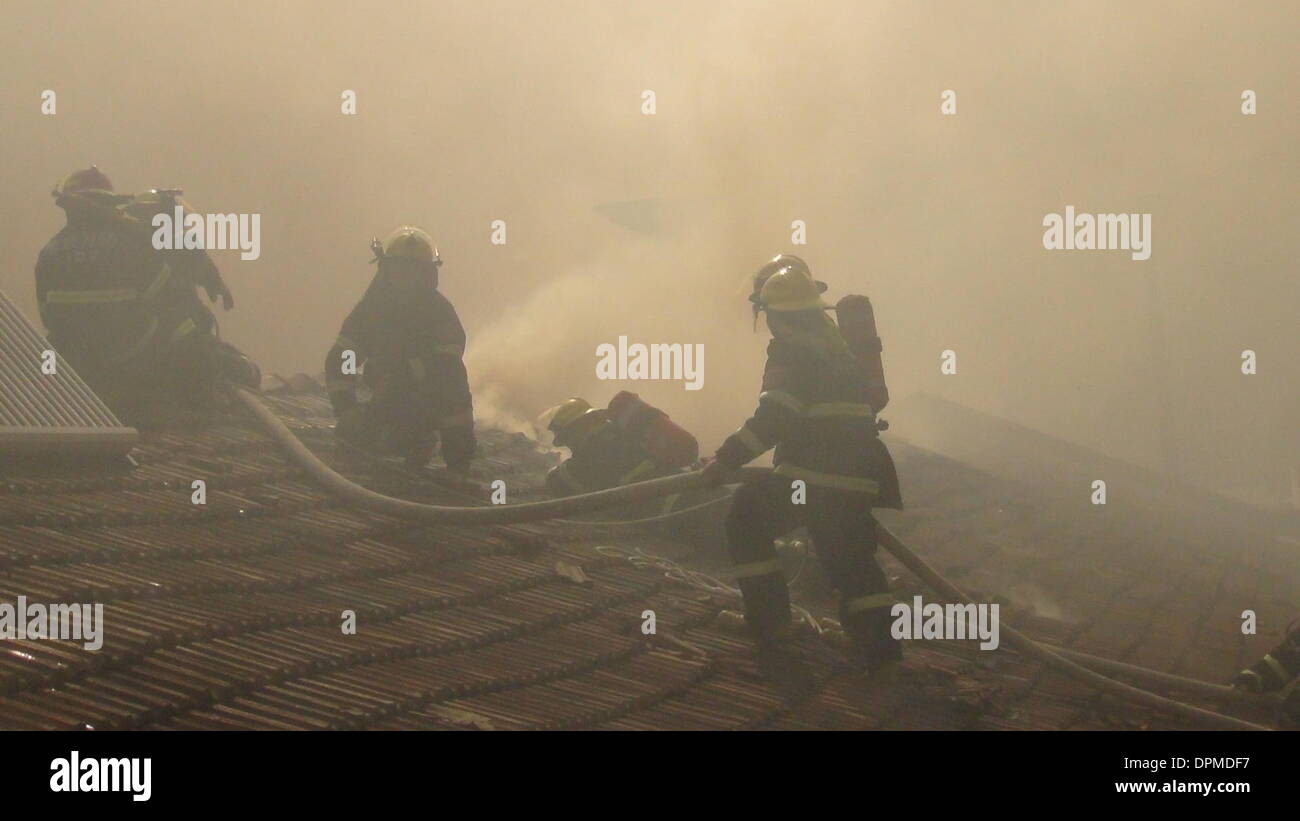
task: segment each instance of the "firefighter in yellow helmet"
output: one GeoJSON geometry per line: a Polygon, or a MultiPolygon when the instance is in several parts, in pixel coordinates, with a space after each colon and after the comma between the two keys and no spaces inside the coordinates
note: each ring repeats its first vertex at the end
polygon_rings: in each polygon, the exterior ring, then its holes
{"type": "Polygon", "coordinates": [[[901,657],[901,646],[890,635],[892,601],[886,577],[874,558],[876,543],[872,507],[901,507],[901,499],[892,463],[878,436],[876,415],[868,400],[868,387],[854,353],[829,315],[818,284],[804,265],[788,262],[763,279],[754,302],[765,314],[772,335],[757,409],[739,430],[726,439],[704,471],[706,482],[721,483],[736,469],[775,446],[773,475],[764,481],[742,485],[737,491],[726,524],[727,544],[743,596],[747,624],[762,647],[777,645],[790,635],[790,598],[773,540],[803,524],[808,530],[819,558],[840,595],[840,616],[858,661],[870,671],[901,657]]]}
{"type": "Polygon", "coordinates": [[[218,342],[195,320],[193,286],[177,275],[171,259],[152,246],[151,231],[122,211],[132,198],[114,193],[112,182],[95,166],[68,174],[54,189],[55,203],[66,212],[67,224],[39,253],[35,274],[39,310],[52,344],[120,414],[130,419],[140,409],[137,403],[148,395],[187,400],[209,396],[218,376],[227,376],[254,387],[261,381],[257,367],[236,351],[229,358],[217,357],[218,342]]]}
{"type": "Polygon", "coordinates": [[[403,456],[410,467],[423,467],[431,457],[440,435],[442,457],[450,470],[466,474],[476,449],[471,395],[463,357],[467,336],[452,304],[438,289],[441,259],[429,235],[416,227],[402,226],[383,243],[371,242],[379,269],[363,297],[346,318],[325,363],[327,388],[338,422],[336,434],[344,442],[364,450],[403,456]],[[362,369],[372,399],[363,403],[358,400],[357,383],[362,369]]]}
{"type": "Polygon", "coordinates": [[[579,494],[667,475],[695,462],[698,457],[698,443],[694,436],[672,422],[664,412],[648,404],[634,393],[623,391],[614,396],[607,408],[593,408],[584,398],[570,398],[556,409],[548,427],[555,445],[569,449],[573,455],[547,474],[547,488],[555,496],[579,494]]]}
{"type": "MultiPolygon", "coordinates": [[[[572,455],[547,474],[545,487],[553,497],[570,496],[666,476],[697,465],[699,450],[697,438],[673,422],[666,413],[626,390],[614,395],[607,408],[594,408],[584,399],[574,396],[554,409],[548,427],[552,433],[554,445],[568,449],[572,455]]],[[[705,504],[726,495],[725,491],[711,488],[604,510],[592,518],[620,521],[647,520],[645,528],[662,536],[706,551],[716,548],[722,506],[705,504]]]]}

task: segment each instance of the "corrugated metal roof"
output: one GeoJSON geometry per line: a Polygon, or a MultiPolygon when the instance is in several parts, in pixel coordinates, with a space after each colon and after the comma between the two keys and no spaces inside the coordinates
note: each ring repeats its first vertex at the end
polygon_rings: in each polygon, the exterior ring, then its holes
{"type": "Polygon", "coordinates": [[[67,362],[53,352],[48,343],[4,294],[0,292],[0,453],[66,451],[126,452],[136,440],[136,431],[123,425],[67,362]],[[42,366],[52,354],[53,373],[46,373],[42,366]]]}

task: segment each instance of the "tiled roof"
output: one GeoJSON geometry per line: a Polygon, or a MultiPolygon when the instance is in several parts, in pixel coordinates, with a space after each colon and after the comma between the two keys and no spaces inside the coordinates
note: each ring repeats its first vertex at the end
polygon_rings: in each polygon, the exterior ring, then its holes
{"type": "MultiPolygon", "coordinates": [[[[105,606],[104,648],[94,653],[69,640],[0,641],[0,728],[348,728],[507,729],[540,728],[664,729],[1051,728],[1177,726],[1163,718],[1107,700],[1012,653],[979,653],[967,644],[913,642],[899,679],[870,682],[836,667],[837,651],[808,632],[800,639],[813,689],[792,690],[759,673],[746,638],[721,611],[737,603],[596,548],[604,544],[674,549],[641,535],[551,523],[503,527],[427,526],[346,508],[317,488],[241,416],[231,413],[142,434],[134,470],[61,466],[0,476],[0,601],[102,602],[105,606]],[[190,504],[192,480],[207,481],[207,505],[190,504]],[[357,633],[346,636],[340,626],[343,610],[356,611],[357,633]],[[656,611],[657,635],[641,635],[644,610],[656,611]]],[[[1247,545],[1245,562],[1210,555],[1214,547],[1070,506],[1038,507],[1015,486],[900,443],[894,443],[911,507],[888,523],[959,584],[986,594],[1002,592],[1022,611],[1032,601],[1041,613],[1024,624],[1036,635],[1168,670],[1221,679],[1261,647],[1231,631],[1231,615],[1247,603],[1272,617],[1283,612],[1296,582],[1247,545]]],[[[335,454],[328,441],[328,402],[311,390],[266,398],[317,452],[356,481],[381,492],[445,504],[460,504],[458,491],[335,454]]],[[[538,485],[545,460],[517,437],[489,430],[481,436],[487,453],[480,475],[538,485]]],[[[813,589],[805,602],[823,615],[832,611],[813,589]]],[[[894,566],[900,596],[916,586],[894,566]]]]}

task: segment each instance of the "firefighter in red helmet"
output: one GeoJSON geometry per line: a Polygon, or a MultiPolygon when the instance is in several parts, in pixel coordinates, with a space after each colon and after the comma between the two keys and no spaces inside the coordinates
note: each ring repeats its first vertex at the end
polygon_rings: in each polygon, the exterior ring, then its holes
{"type": "Polygon", "coordinates": [[[117,411],[129,418],[141,410],[138,402],[148,397],[190,400],[210,396],[219,376],[256,387],[261,381],[257,367],[235,349],[218,341],[195,317],[193,283],[179,273],[173,259],[153,247],[150,228],[125,212],[133,197],[116,194],[108,177],[95,166],[68,174],[52,191],[56,204],[66,212],[67,224],[40,252],[35,272],[38,307],[52,344],[117,411]]]}

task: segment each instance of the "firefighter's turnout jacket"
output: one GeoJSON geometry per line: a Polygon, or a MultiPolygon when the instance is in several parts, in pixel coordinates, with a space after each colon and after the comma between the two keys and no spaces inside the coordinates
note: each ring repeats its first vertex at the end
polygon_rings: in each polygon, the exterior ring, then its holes
{"type": "Polygon", "coordinates": [[[359,445],[410,452],[424,446],[440,431],[443,457],[450,467],[465,466],[475,451],[472,398],[462,358],[467,337],[453,305],[438,290],[434,281],[401,285],[388,281],[381,271],[364,296],[343,323],[336,342],[327,354],[325,365],[327,388],[333,408],[341,421],[351,412],[362,412],[354,429],[360,433],[359,445]],[[372,395],[371,401],[358,405],[358,376],[364,364],[364,383],[372,395]]]}
{"type": "Polygon", "coordinates": [[[592,492],[667,475],[676,471],[673,467],[661,467],[647,452],[638,438],[606,420],[589,433],[581,443],[572,445],[572,456],[550,471],[546,478],[547,489],[553,496],[566,496],[592,492]]]}
{"type": "Polygon", "coordinates": [[[862,378],[856,360],[850,356],[833,357],[775,337],[769,343],[761,393],[755,413],[725,441],[715,456],[726,466],[735,470],[775,446],[774,473],[788,481],[804,480],[807,485],[859,493],[871,507],[902,507],[895,465],[877,434],[875,411],[867,400],[870,389],[862,378]]]}
{"type": "Polygon", "coordinates": [[[215,321],[194,293],[195,278],[204,279],[216,270],[204,251],[167,252],[154,250],[147,227],[109,207],[69,209],[69,222],[40,252],[35,271],[38,307],[52,344],[93,387],[111,397],[148,385],[192,386],[220,374],[227,363],[233,373],[224,374],[255,386],[260,379],[255,366],[231,347],[221,345],[212,334],[215,321]]]}

